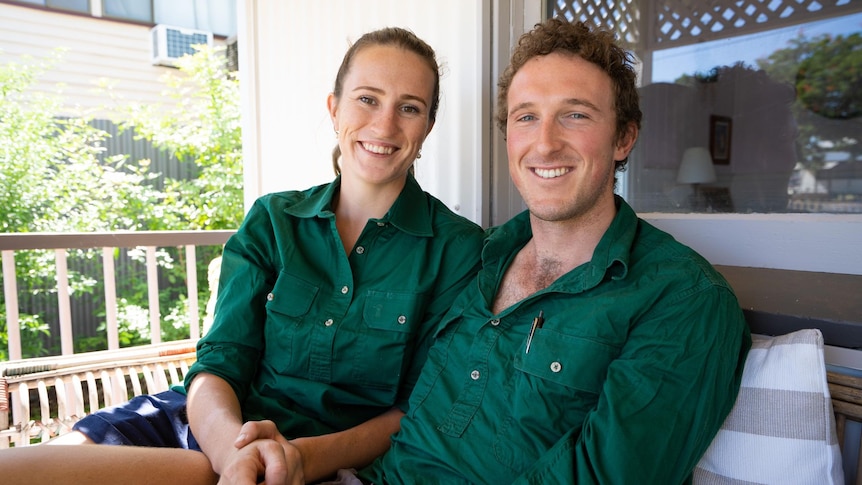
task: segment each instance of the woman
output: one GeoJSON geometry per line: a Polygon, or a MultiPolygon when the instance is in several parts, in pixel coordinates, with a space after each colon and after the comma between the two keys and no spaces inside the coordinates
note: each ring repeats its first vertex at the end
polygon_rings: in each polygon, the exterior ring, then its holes
{"type": "Polygon", "coordinates": [[[302,191],[272,194],[259,198],[236,234],[225,245],[214,325],[198,345],[198,359],[186,377],[187,401],[182,391],[138,398],[120,408],[94,414],[77,423],[75,431],[51,443],[92,442],[183,448],[205,452],[123,447],[101,448],[45,446],[0,453],[5,480],[20,466],[26,480],[84,483],[88,480],[104,484],[107,477],[123,483],[171,481],[183,483],[212,483],[219,474],[222,484],[261,477],[268,483],[300,483],[325,479],[339,469],[364,466],[389,447],[389,436],[397,429],[438,320],[477,269],[483,233],[479,227],[448,210],[441,202],[421,190],[412,175],[412,166],[434,124],[439,96],[439,70],[433,50],[408,30],[390,27],[363,35],[346,53],[327,104],[338,143],[335,161],[340,172],[332,183],[302,191]],[[48,460],[49,453],[65,458],[60,474],[42,477],[34,474],[33,459],[48,460]]]}

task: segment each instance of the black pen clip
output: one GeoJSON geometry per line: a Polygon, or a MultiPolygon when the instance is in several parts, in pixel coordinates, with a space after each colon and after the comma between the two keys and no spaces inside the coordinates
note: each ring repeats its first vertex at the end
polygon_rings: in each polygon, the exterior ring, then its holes
{"type": "Polygon", "coordinates": [[[544,322],[543,311],[540,310],[538,316],[534,318],[531,326],[526,345],[525,354],[529,352],[530,348],[535,332],[537,328],[541,328],[544,322]]]}

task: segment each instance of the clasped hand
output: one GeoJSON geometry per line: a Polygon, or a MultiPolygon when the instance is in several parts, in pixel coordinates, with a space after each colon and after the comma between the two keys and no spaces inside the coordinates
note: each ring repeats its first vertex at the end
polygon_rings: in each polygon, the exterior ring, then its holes
{"type": "Polygon", "coordinates": [[[219,485],[249,485],[262,483],[268,485],[304,485],[304,476],[300,451],[282,436],[272,421],[252,421],[244,423],[234,443],[236,449],[227,460],[219,480],[219,485]]]}

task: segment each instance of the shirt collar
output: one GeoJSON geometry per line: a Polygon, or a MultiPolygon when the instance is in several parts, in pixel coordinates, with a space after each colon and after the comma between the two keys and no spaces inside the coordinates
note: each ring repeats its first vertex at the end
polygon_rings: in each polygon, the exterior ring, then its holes
{"type": "MultiPolygon", "coordinates": [[[[623,279],[627,274],[632,249],[639,226],[637,216],[631,207],[620,197],[615,195],[617,213],[594,251],[591,261],[562,277],[558,282],[564,285],[571,291],[581,291],[595,286],[607,276],[612,279],[623,279]],[[568,275],[579,275],[573,281],[568,275]],[[571,288],[572,283],[578,288],[571,288]]],[[[503,264],[513,257],[515,252],[524,246],[532,236],[528,209],[517,215],[505,224],[488,230],[488,235],[482,255],[483,264],[493,261],[497,264],[503,264]],[[506,257],[506,261],[500,259],[506,257]]]]}
{"type": "MultiPolygon", "coordinates": [[[[400,230],[412,235],[423,237],[430,237],[434,235],[432,225],[430,209],[425,193],[412,175],[408,175],[405,185],[398,197],[380,222],[388,222],[400,230]]],[[[322,217],[324,218],[333,217],[332,202],[335,195],[340,190],[341,178],[339,175],[332,183],[315,187],[309,190],[305,199],[285,209],[287,213],[300,218],[322,217]]]]}

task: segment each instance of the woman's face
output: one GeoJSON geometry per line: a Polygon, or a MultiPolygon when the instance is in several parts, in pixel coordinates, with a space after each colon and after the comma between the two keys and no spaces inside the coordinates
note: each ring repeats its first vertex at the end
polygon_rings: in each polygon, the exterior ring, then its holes
{"type": "Polygon", "coordinates": [[[425,138],[433,126],[429,119],[435,79],[435,74],[418,54],[394,46],[369,46],[357,52],[344,79],[341,98],[336,98],[331,93],[328,99],[328,106],[342,155],[341,168],[343,178],[356,177],[370,184],[403,183],[409,168],[415,160],[425,138]]]}

